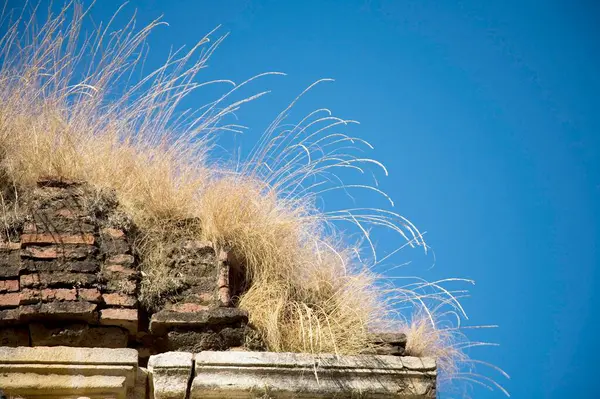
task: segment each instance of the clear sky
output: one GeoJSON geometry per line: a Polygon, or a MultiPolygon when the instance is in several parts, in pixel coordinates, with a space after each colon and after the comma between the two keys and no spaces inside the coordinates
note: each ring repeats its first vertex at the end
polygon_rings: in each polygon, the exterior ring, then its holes
{"type": "MultiPolygon", "coordinates": [[[[431,256],[410,252],[418,274],[429,279],[451,276],[470,278],[478,282],[464,303],[472,324],[499,324],[499,329],[476,332],[474,337],[499,343],[501,347],[481,349],[473,353],[477,358],[499,365],[511,375],[509,382],[500,379],[515,398],[600,398],[595,378],[599,348],[594,315],[600,315],[598,282],[600,221],[600,31],[600,7],[593,1],[440,1],[264,1],[132,0],[128,8],[137,9],[142,23],[162,14],[171,27],[161,29],[149,41],[153,56],[163,56],[170,46],[190,45],[218,25],[231,34],[214,55],[205,76],[242,80],[263,71],[283,71],[289,76],[265,79],[261,87],[273,88],[274,94],[250,107],[239,121],[251,127],[242,140],[250,144],[287,101],[313,81],[328,76],[337,82],[316,88],[305,101],[308,108],[327,106],[340,116],[362,122],[352,132],[370,141],[376,149],[370,154],[385,163],[391,175],[379,183],[396,201],[396,209],[427,233],[426,239],[435,251],[435,268],[431,256]]],[[[120,2],[102,0],[96,6],[95,17],[106,18],[120,2]]],[[[501,398],[501,392],[474,387],[472,398],[501,398]]]]}

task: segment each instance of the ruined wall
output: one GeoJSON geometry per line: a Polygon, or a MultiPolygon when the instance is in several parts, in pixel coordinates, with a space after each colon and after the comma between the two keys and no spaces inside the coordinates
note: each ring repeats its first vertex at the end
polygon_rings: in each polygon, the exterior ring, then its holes
{"type": "Polygon", "coordinates": [[[161,302],[157,309],[145,309],[138,300],[142,275],[136,244],[139,233],[119,210],[116,200],[108,193],[100,193],[83,183],[58,179],[43,179],[15,213],[0,234],[0,389],[11,395],[29,398],[58,398],[73,397],[138,399],[203,397],[336,397],[435,398],[435,360],[403,357],[407,339],[404,334],[372,334],[373,345],[360,356],[342,356],[251,352],[265,349],[248,324],[248,314],[235,306],[234,298],[245,287],[237,266],[226,252],[214,248],[210,242],[176,239],[167,248],[166,269],[185,276],[185,283],[161,302]]]}
{"type": "Polygon", "coordinates": [[[0,346],[58,346],[122,348],[129,347],[139,349],[142,357],[170,350],[222,350],[243,345],[248,317],[242,310],[230,307],[227,259],[223,252],[219,259],[211,243],[193,241],[173,242],[169,267],[187,276],[187,284],[153,315],[139,305],[138,297],[141,275],[131,233],[115,226],[122,216],[118,214],[116,203],[81,183],[54,179],[41,180],[22,211],[18,222],[5,232],[0,243],[0,346]]]}

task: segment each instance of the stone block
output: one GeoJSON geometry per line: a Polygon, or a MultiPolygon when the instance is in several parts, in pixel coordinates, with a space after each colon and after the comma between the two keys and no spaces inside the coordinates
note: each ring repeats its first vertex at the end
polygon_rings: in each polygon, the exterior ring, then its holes
{"type": "Polygon", "coordinates": [[[127,399],[127,393],[134,389],[137,371],[137,352],[131,349],[49,347],[20,347],[16,348],[0,347],[0,386],[8,396],[31,398],[39,397],[58,398],[69,398],[86,397],[94,399],[106,398],[127,399]]]}
{"type": "Polygon", "coordinates": [[[191,385],[190,399],[219,398],[233,397],[238,398],[254,398],[263,394],[276,398],[289,398],[293,397],[310,398],[354,397],[393,398],[436,398],[435,379],[435,362],[430,359],[422,359],[420,368],[407,368],[401,357],[383,356],[341,356],[324,354],[318,355],[290,353],[255,352],[231,352],[202,352],[195,355],[195,377],[191,385]]]}
{"type": "Polygon", "coordinates": [[[150,381],[150,398],[155,399],[185,399],[187,394],[189,382],[192,376],[193,362],[193,356],[191,353],[179,352],[168,352],[157,355],[150,356],[148,364],[148,370],[150,381]]]}
{"type": "Polygon", "coordinates": [[[100,324],[102,325],[115,326],[123,328],[129,331],[131,335],[135,335],[137,333],[138,323],[138,311],[135,309],[121,309],[109,308],[101,311],[100,318],[100,324]]]}

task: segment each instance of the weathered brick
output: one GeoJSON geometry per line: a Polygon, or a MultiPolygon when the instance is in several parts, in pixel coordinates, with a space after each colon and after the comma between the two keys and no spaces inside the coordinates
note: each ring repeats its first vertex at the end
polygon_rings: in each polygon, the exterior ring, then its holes
{"type": "Polygon", "coordinates": [[[70,247],[64,246],[46,246],[42,247],[36,246],[28,246],[21,251],[21,255],[22,257],[38,259],[55,259],[59,258],[76,259],[84,259],[95,251],[95,247],[87,245],[83,246],[74,246],[70,247]]]}
{"type": "Polygon", "coordinates": [[[208,310],[209,306],[197,304],[195,303],[179,303],[181,304],[176,304],[172,306],[170,310],[177,312],[184,313],[193,313],[208,310]]]}
{"type": "Polygon", "coordinates": [[[105,270],[111,273],[115,273],[120,275],[123,276],[131,276],[137,274],[137,271],[133,269],[122,266],[124,265],[113,264],[111,265],[106,265],[105,270]]]}
{"type": "Polygon", "coordinates": [[[100,291],[96,288],[79,288],[78,291],[79,298],[86,301],[94,303],[98,303],[101,302],[102,297],[100,291]]]}
{"type": "Polygon", "coordinates": [[[65,301],[63,302],[55,301],[53,302],[31,305],[20,306],[20,322],[29,322],[33,320],[50,320],[54,321],[67,320],[78,320],[85,321],[89,323],[93,323],[97,321],[98,316],[96,310],[97,305],[88,302],[80,301],[65,301]]]}
{"type": "Polygon", "coordinates": [[[127,294],[134,294],[136,290],[137,286],[135,282],[130,280],[121,279],[119,280],[114,280],[112,279],[107,281],[106,286],[106,290],[109,292],[119,292],[127,294]]]}
{"type": "Polygon", "coordinates": [[[118,309],[112,308],[110,309],[105,309],[101,311],[100,320],[100,325],[105,325],[121,327],[129,331],[131,335],[135,335],[137,333],[138,319],[138,311],[135,309],[118,309]]]}
{"type": "Polygon", "coordinates": [[[36,287],[40,285],[40,281],[39,274],[35,273],[31,274],[25,275],[20,276],[20,286],[23,287],[36,287]]]}
{"type": "Polygon", "coordinates": [[[33,272],[62,272],[66,271],[84,273],[96,273],[100,267],[100,263],[91,260],[71,261],[64,261],[59,259],[54,261],[50,260],[28,260],[24,262],[24,269],[33,272]]]}
{"type": "Polygon", "coordinates": [[[18,250],[21,248],[21,244],[17,242],[0,242],[0,251],[9,251],[18,250]]]}
{"type": "Polygon", "coordinates": [[[14,262],[16,263],[0,264],[0,278],[4,279],[13,278],[18,278],[19,274],[22,269],[23,268],[21,262],[20,264],[20,259],[18,259],[14,262]]]}
{"type": "Polygon", "coordinates": [[[39,280],[42,285],[48,286],[52,286],[77,285],[86,287],[91,285],[95,283],[97,279],[96,274],[83,273],[61,272],[43,272],[39,274],[39,280]]]}
{"type": "Polygon", "coordinates": [[[102,235],[103,234],[109,236],[116,239],[122,239],[126,236],[122,230],[113,228],[105,228],[101,230],[102,235]]]}
{"type": "Polygon", "coordinates": [[[77,297],[76,289],[64,289],[58,288],[60,289],[43,289],[41,292],[43,302],[55,301],[53,300],[60,301],[76,301],[77,297]]]}
{"type": "Polygon", "coordinates": [[[123,254],[120,254],[109,257],[106,261],[106,264],[113,264],[128,265],[132,265],[134,262],[134,257],[131,255],[123,254]]]}
{"type": "Polygon", "coordinates": [[[0,280],[0,293],[7,292],[14,292],[19,290],[19,280],[0,280]]]}
{"type": "Polygon", "coordinates": [[[115,239],[111,237],[103,236],[103,238],[100,242],[100,248],[102,252],[110,256],[116,256],[129,253],[131,250],[131,248],[127,242],[123,239],[115,239]]]}
{"type": "Polygon", "coordinates": [[[40,302],[41,298],[41,294],[40,290],[34,289],[23,289],[20,293],[20,305],[28,305],[40,302]]]}
{"type": "Polygon", "coordinates": [[[112,306],[133,307],[137,304],[137,300],[135,296],[117,293],[106,293],[102,296],[106,305],[112,306]]]}
{"type": "Polygon", "coordinates": [[[19,306],[20,300],[20,294],[17,292],[13,293],[0,294],[0,308],[11,308],[19,306]]]}
{"type": "Polygon", "coordinates": [[[68,244],[89,245],[93,245],[95,241],[93,234],[62,234],[40,233],[35,234],[21,234],[21,244],[22,246],[34,244],[68,244]]]}
{"type": "Polygon", "coordinates": [[[20,312],[18,308],[14,308],[16,309],[12,309],[0,310],[0,326],[5,325],[15,324],[19,322],[20,314],[20,312]]]}
{"type": "Polygon", "coordinates": [[[97,262],[91,261],[76,261],[72,262],[67,262],[67,269],[74,272],[87,273],[93,273],[98,271],[101,265],[97,262]]]}

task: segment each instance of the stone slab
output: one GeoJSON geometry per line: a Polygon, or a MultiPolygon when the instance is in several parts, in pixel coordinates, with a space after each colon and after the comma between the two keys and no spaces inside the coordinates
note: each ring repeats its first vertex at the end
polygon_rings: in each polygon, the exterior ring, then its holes
{"type": "Polygon", "coordinates": [[[266,395],[271,398],[349,398],[353,397],[386,398],[435,398],[436,384],[435,362],[431,359],[410,358],[405,361],[403,357],[369,355],[353,356],[319,355],[288,353],[250,352],[202,352],[195,355],[195,377],[192,383],[190,399],[221,398],[254,398],[261,395],[266,395]]]}
{"type": "Polygon", "coordinates": [[[162,354],[151,356],[148,363],[148,370],[150,378],[150,398],[155,399],[186,399],[188,391],[189,384],[192,377],[193,363],[193,354],[185,352],[168,352],[162,354]]]}
{"type": "Polygon", "coordinates": [[[127,393],[132,391],[136,384],[138,353],[132,349],[79,348],[65,347],[20,347],[14,348],[0,347],[0,386],[7,395],[31,398],[55,398],[78,397],[127,399],[127,393]]]}

